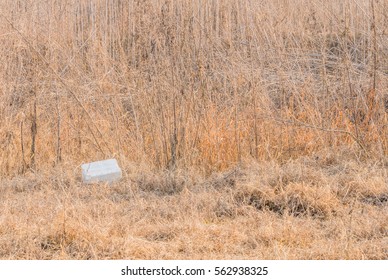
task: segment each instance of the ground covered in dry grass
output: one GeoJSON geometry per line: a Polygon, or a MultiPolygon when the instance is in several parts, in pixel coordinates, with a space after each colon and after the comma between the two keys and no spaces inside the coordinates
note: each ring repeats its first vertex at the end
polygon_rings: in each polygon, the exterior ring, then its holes
{"type": "Polygon", "coordinates": [[[1,0],[0,5],[0,162],[0,259],[7,259],[269,259],[388,259],[388,158],[388,0],[289,0],[267,1],[245,0],[160,0],[65,0],[61,1],[1,0]],[[82,185],[79,166],[83,163],[116,157],[124,172],[124,179],[113,185],[82,185]]]}
{"type": "Polygon", "coordinates": [[[110,185],[102,184],[84,185],[80,182],[79,171],[64,165],[58,166],[50,172],[42,172],[0,181],[0,259],[388,259],[388,192],[387,161],[373,162],[358,160],[347,151],[339,154],[323,153],[280,164],[268,162],[243,164],[238,168],[206,177],[193,171],[154,172],[144,167],[123,163],[125,176],[121,182],[110,185]]]}

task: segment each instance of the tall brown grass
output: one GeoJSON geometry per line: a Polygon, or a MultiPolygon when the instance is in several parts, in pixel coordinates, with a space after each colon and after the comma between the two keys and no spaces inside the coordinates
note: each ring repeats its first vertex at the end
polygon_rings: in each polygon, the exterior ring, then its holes
{"type": "Polygon", "coordinates": [[[388,0],[278,0],[274,1],[234,0],[126,0],[2,0],[0,7],[0,259],[110,259],[114,258],[181,259],[221,258],[318,259],[387,259],[388,87],[388,0]],[[80,181],[80,163],[116,157],[124,171],[122,181],[112,185],[99,184],[84,186],[80,181]]]}
{"type": "Polygon", "coordinates": [[[140,162],[160,169],[197,168],[208,174],[228,168],[248,159],[284,161],[328,148],[351,146],[363,156],[381,160],[388,152],[388,52],[387,15],[388,1],[337,1],[333,0],[253,1],[212,0],[192,1],[167,0],[163,1],[79,0],[53,1],[5,0],[0,3],[0,165],[0,173],[4,176],[20,174],[29,169],[45,169],[64,161],[76,164],[114,156],[123,161],[140,162]]]}

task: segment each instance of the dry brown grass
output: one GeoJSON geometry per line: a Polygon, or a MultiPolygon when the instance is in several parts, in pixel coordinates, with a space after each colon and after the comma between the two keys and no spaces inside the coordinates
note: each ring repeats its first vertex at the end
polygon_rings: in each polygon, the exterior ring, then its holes
{"type": "Polygon", "coordinates": [[[156,172],[130,164],[124,165],[125,177],[121,182],[109,186],[104,184],[82,185],[70,166],[62,165],[47,173],[29,174],[2,181],[0,233],[0,259],[266,259],[388,259],[388,215],[387,164],[361,164],[344,153],[329,158],[313,157],[303,158],[280,165],[276,163],[250,163],[243,167],[206,178],[193,172],[176,173],[156,172]]]}
{"type": "Polygon", "coordinates": [[[0,3],[0,236],[0,258],[7,258],[316,258],[379,259],[387,257],[388,61],[388,0],[293,0],[265,1],[205,0],[201,1],[75,0],[58,1],[6,0],[0,3]],[[101,185],[81,186],[79,164],[116,156],[125,172],[123,181],[112,186],[101,185]]]}

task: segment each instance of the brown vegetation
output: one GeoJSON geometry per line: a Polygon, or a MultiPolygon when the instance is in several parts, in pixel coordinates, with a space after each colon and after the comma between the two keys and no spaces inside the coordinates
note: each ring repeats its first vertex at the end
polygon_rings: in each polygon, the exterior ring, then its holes
{"type": "Polygon", "coordinates": [[[388,259],[388,216],[387,165],[361,164],[348,155],[349,151],[342,151],[338,154],[324,153],[315,157],[305,157],[281,165],[273,162],[244,164],[239,168],[207,177],[192,171],[181,172],[155,171],[128,163],[123,166],[127,173],[122,181],[112,185],[99,184],[84,186],[80,181],[78,169],[72,173],[70,166],[65,165],[37,174],[27,174],[2,181],[0,232],[0,259],[267,259],[388,259]]]}
{"type": "Polygon", "coordinates": [[[378,259],[387,258],[388,140],[388,19],[388,1],[329,0],[255,1],[210,0],[196,1],[172,0],[155,1],[147,0],[77,0],[56,1],[6,0],[0,3],[0,248],[0,258],[316,258],[361,258],[378,259]],[[125,179],[114,185],[81,186],[79,164],[116,156],[123,169],[125,179]]]}

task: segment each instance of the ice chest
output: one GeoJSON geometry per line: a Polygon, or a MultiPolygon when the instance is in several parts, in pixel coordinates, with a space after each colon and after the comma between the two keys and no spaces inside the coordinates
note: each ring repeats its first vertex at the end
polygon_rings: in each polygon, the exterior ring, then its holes
{"type": "Polygon", "coordinates": [[[122,172],[115,159],[109,159],[107,160],[99,161],[83,164],[81,165],[82,171],[82,179],[84,183],[106,182],[110,183],[119,180],[122,176],[122,172]]]}

